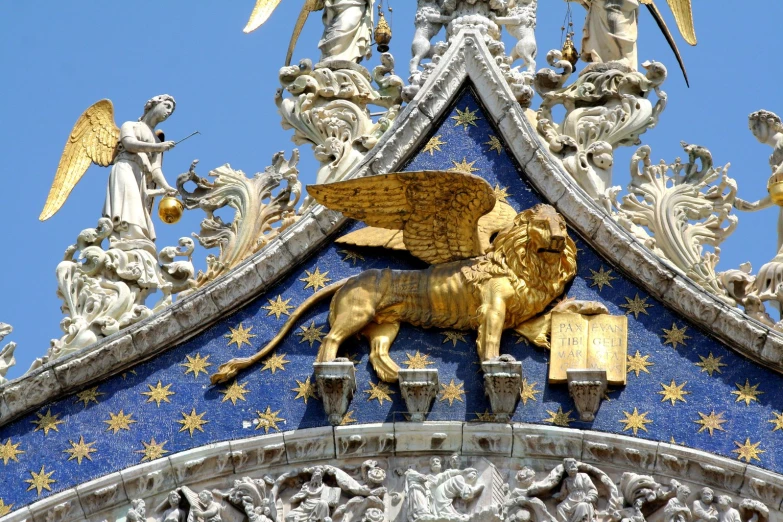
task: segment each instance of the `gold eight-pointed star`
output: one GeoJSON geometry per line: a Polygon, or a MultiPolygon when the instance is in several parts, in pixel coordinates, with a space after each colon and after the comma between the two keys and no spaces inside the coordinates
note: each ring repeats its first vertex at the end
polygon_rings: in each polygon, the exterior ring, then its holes
{"type": "Polygon", "coordinates": [[[304,289],[312,288],[315,293],[320,287],[325,287],[327,283],[331,281],[327,276],[329,272],[325,272],[321,273],[319,267],[316,267],[315,271],[311,273],[312,272],[305,270],[307,276],[298,280],[307,283],[304,289]]]}
{"type": "Polygon", "coordinates": [[[744,401],[747,407],[752,401],[758,401],[757,396],[764,393],[764,392],[758,390],[759,383],[751,386],[748,379],[746,379],[746,383],[743,385],[736,383],[735,384],[738,389],[730,393],[737,396],[735,402],[739,402],[744,401]]]}
{"type": "Polygon", "coordinates": [[[257,421],[256,430],[264,429],[267,434],[271,428],[279,431],[278,422],[283,422],[286,420],[278,416],[280,410],[273,413],[268,405],[265,412],[257,411],[258,420],[257,421]]]}
{"type": "Polygon", "coordinates": [[[237,400],[246,401],[245,394],[250,392],[245,388],[248,383],[244,383],[240,384],[235,381],[220,392],[224,395],[221,402],[231,401],[232,405],[236,405],[237,400]]]}
{"type": "Polygon", "coordinates": [[[701,426],[696,433],[703,433],[706,429],[711,437],[714,433],[714,430],[726,431],[722,426],[723,423],[728,422],[723,417],[724,412],[716,414],[714,410],[708,415],[701,412],[697,412],[700,417],[700,419],[693,421],[701,426]]]}
{"type": "Polygon", "coordinates": [[[268,370],[273,374],[278,370],[285,371],[285,365],[291,362],[285,359],[285,354],[273,354],[267,358],[263,365],[261,369],[262,372],[268,370]]]}
{"type": "Polygon", "coordinates": [[[147,384],[149,391],[143,392],[140,394],[148,396],[146,403],[155,402],[158,407],[160,407],[161,402],[171,403],[170,396],[176,393],[170,390],[172,383],[163,386],[160,379],[154,388],[151,384],[147,384]]]}
{"type": "Polygon", "coordinates": [[[291,390],[297,393],[294,400],[302,399],[306,405],[309,398],[316,398],[315,387],[311,382],[309,375],[304,382],[295,379],[297,386],[291,390]]]}
{"type": "Polygon", "coordinates": [[[203,373],[207,374],[206,368],[213,364],[208,362],[210,355],[202,358],[198,352],[194,358],[189,355],[186,355],[187,362],[179,365],[186,368],[185,375],[192,373],[194,374],[194,378],[198,378],[199,373],[203,372],[203,373]]]}
{"type": "Polygon", "coordinates": [[[546,410],[550,417],[542,422],[548,422],[556,426],[569,427],[570,423],[575,420],[570,418],[573,411],[574,410],[570,410],[566,412],[563,412],[562,407],[558,407],[557,412],[546,410]]]}
{"type": "Polygon", "coordinates": [[[472,111],[467,106],[463,112],[456,108],[457,115],[450,118],[456,121],[455,127],[462,126],[466,132],[469,125],[476,127],[478,127],[475,122],[481,119],[477,114],[479,109],[472,111]]]}
{"type": "Polygon", "coordinates": [[[625,296],[626,304],[621,304],[620,307],[626,309],[626,315],[634,314],[634,318],[638,320],[639,314],[649,315],[646,309],[654,306],[646,303],[649,298],[641,298],[637,292],[633,300],[625,296]]]}
{"type": "Polygon", "coordinates": [[[82,465],[82,460],[86,458],[87,460],[92,461],[91,454],[98,451],[96,448],[92,447],[98,441],[94,441],[90,443],[85,443],[84,437],[80,435],[80,440],[77,442],[69,441],[72,447],[62,451],[70,455],[67,461],[76,460],[78,465],[82,465]]]}
{"type": "Polygon", "coordinates": [[[644,355],[643,357],[637,349],[635,356],[627,356],[628,360],[627,361],[628,368],[627,369],[627,373],[634,372],[638,378],[640,372],[644,372],[650,374],[648,367],[654,365],[654,363],[648,360],[651,355],[644,355]]]}
{"type": "Polygon", "coordinates": [[[230,333],[223,336],[229,339],[228,344],[229,348],[232,344],[236,344],[238,349],[242,348],[243,344],[251,345],[250,339],[257,336],[250,333],[253,327],[244,328],[242,322],[235,328],[229,327],[230,333]]]}
{"type": "Polygon", "coordinates": [[[141,450],[137,450],[136,453],[143,454],[141,462],[151,461],[160,458],[170,452],[164,449],[165,444],[169,441],[164,441],[158,444],[153,436],[149,443],[142,441],[143,449],[141,450]]]}
{"type": "Polygon", "coordinates": [[[664,333],[663,337],[664,339],[664,345],[670,344],[674,350],[680,344],[687,346],[686,341],[692,337],[686,335],[687,327],[686,325],[679,329],[675,323],[673,323],[671,329],[663,329],[664,333]]]}
{"type": "Polygon", "coordinates": [[[455,383],[453,378],[449,384],[445,384],[441,383],[440,402],[449,401],[449,406],[453,406],[454,401],[463,402],[463,397],[465,394],[463,387],[465,383],[455,383]]]}
{"type": "Polygon", "coordinates": [[[279,294],[275,300],[268,299],[268,305],[261,308],[268,311],[267,316],[271,316],[273,315],[279,320],[282,315],[290,315],[290,308],[293,308],[293,305],[290,305],[291,298],[284,301],[282,300],[282,296],[279,294]]]}
{"type": "Polygon", "coordinates": [[[599,271],[589,269],[592,275],[586,278],[592,280],[591,288],[597,286],[599,292],[603,290],[604,286],[608,286],[613,289],[611,282],[617,279],[617,277],[612,276],[612,270],[605,271],[604,267],[600,266],[599,271]]]}
{"type": "Polygon", "coordinates": [[[376,384],[369,380],[370,389],[363,391],[369,395],[367,401],[377,400],[382,405],[385,400],[391,402],[392,402],[390,395],[395,393],[394,391],[390,390],[388,386],[382,383],[376,384]]]}
{"type": "Polygon", "coordinates": [[[203,425],[204,425],[210,422],[203,418],[206,412],[197,415],[195,408],[192,408],[191,414],[181,413],[183,419],[176,421],[182,425],[180,432],[188,431],[191,438],[196,430],[204,432],[203,425]]]}
{"type": "Polygon", "coordinates": [[[447,144],[447,142],[441,140],[442,135],[438,135],[431,138],[428,142],[423,149],[424,154],[425,153],[429,152],[432,157],[435,151],[442,152],[440,147],[447,144]]]}
{"type": "Polygon", "coordinates": [[[669,385],[662,383],[661,382],[662,390],[657,393],[663,396],[660,402],[671,401],[671,406],[674,406],[676,401],[687,402],[683,396],[691,393],[684,390],[684,387],[687,383],[687,381],[677,385],[673,378],[669,385]]]}
{"type": "Polygon", "coordinates": [[[633,413],[623,412],[625,419],[620,419],[619,422],[625,424],[623,431],[627,431],[632,430],[634,435],[637,435],[639,429],[648,432],[646,425],[651,423],[654,421],[646,417],[650,412],[639,413],[637,408],[635,406],[633,413]]]}
{"type": "Polygon", "coordinates": [[[760,461],[759,455],[767,450],[760,450],[760,441],[754,444],[750,442],[750,438],[746,438],[744,445],[734,440],[734,443],[738,448],[731,451],[738,454],[737,459],[740,460],[744,460],[748,463],[754,459],[760,461]]]}
{"type": "Polygon", "coordinates": [[[47,473],[45,470],[45,466],[42,466],[40,472],[29,471],[31,478],[23,481],[31,485],[27,489],[27,491],[36,490],[39,497],[43,490],[52,491],[51,484],[55,483],[56,481],[50,477],[56,472],[53,470],[47,473]]]}

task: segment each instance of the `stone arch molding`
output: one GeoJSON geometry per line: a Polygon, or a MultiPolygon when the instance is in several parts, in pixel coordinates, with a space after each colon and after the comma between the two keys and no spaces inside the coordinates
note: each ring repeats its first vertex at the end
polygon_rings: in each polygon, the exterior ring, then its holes
{"type": "Polygon", "coordinates": [[[592,521],[706,520],[695,503],[705,487],[711,489],[716,500],[725,495],[730,502],[716,508],[717,521],[748,522],[781,520],[780,507],[783,500],[783,477],[752,466],[684,447],[628,437],[547,426],[448,422],[411,423],[407,422],[298,430],[209,445],[123,470],[60,493],[1,518],[2,522],[43,521],[69,522],[82,521],[163,521],[170,492],[179,492],[183,511],[205,509],[211,503],[220,508],[221,518],[199,518],[197,510],[189,520],[323,521],[328,517],[335,521],[425,521],[464,522],[477,520],[569,522],[581,508],[592,521]],[[560,493],[574,500],[590,488],[595,496],[583,506],[561,504],[560,493]],[[564,487],[568,459],[574,459],[580,477],[564,487]],[[315,491],[315,474],[322,474],[325,490],[308,496],[308,487],[315,491]],[[209,491],[201,507],[198,493],[209,491]],[[689,518],[676,518],[687,509],[689,518]]]}

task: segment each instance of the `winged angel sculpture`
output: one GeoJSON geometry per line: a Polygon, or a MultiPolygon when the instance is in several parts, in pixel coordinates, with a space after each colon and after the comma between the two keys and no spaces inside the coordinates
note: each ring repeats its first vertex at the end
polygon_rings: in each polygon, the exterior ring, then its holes
{"type": "MultiPolygon", "coordinates": [[[[346,60],[356,62],[369,57],[371,51],[373,23],[373,10],[374,0],[304,0],[304,5],[296,22],[289,45],[285,65],[289,66],[299,37],[310,14],[323,9],[324,34],[319,44],[322,54],[321,61],[332,60],[346,60]]],[[[266,22],[282,0],[256,0],[256,4],[244,30],[245,34],[254,31],[266,22]]]]}
{"type": "MultiPolygon", "coordinates": [[[[582,59],[587,62],[607,62],[618,61],[636,71],[638,62],[637,54],[638,14],[640,3],[647,7],[666,38],[676,56],[687,82],[687,74],[681,55],[672,35],[660,11],[653,0],[566,0],[579,2],[587,9],[582,46],[582,59]]],[[[691,0],[667,0],[681,34],[687,43],[691,45],[697,44],[693,18],[691,0]]]]}
{"type": "MultiPolygon", "coordinates": [[[[272,351],[310,307],[324,298],[332,297],[329,318],[331,329],[320,346],[317,362],[334,361],[341,342],[358,333],[370,340],[370,360],[380,380],[396,382],[399,368],[388,353],[402,322],[425,328],[478,330],[477,351],[482,362],[498,357],[502,332],[512,328],[537,345],[548,348],[549,316],[540,314],[563,290],[576,274],[576,246],[567,233],[565,221],[552,206],[541,204],[517,214],[508,204],[497,201],[492,188],[483,178],[467,174],[437,171],[420,171],[367,177],[329,184],[307,186],[309,194],[320,203],[371,226],[340,239],[356,245],[403,247],[432,266],[424,270],[371,269],[328,286],[304,301],[270,342],[252,357],[228,361],[212,378],[212,383],[225,382],[272,351]]],[[[598,303],[565,301],[554,310],[584,313],[607,313],[598,303]]]]}
{"type": "Polygon", "coordinates": [[[103,214],[112,220],[114,239],[155,241],[155,234],[150,215],[153,196],[166,193],[174,195],[178,191],[167,183],[162,172],[162,153],[174,147],[174,142],[169,141],[161,142],[155,131],[156,126],[167,119],[175,109],[175,99],[168,95],[158,95],[146,102],[142,117],[136,122],[126,122],[119,128],[114,121],[114,111],[112,102],[104,98],[88,108],[78,119],[64,148],[51,189],[39,219],[44,222],[58,212],[73,189],[92,164],[111,168],[103,214]],[[147,179],[161,188],[148,190],[147,179]]]}

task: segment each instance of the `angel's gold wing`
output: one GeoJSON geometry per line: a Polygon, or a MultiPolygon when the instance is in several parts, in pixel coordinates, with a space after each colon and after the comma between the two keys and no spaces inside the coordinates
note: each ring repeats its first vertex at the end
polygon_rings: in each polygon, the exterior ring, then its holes
{"type": "MultiPolygon", "coordinates": [[[[403,230],[390,230],[382,228],[367,226],[340,237],[335,242],[339,244],[363,247],[376,247],[402,251],[407,251],[403,238],[403,230]]],[[[486,252],[494,235],[512,224],[517,213],[514,208],[504,202],[497,200],[493,210],[480,218],[477,223],[478,235],[482,253],[486,252]]]]}
{"type": "MultiPolygon", "coordinates": [[[[289,66],[299,37],[311,12],[323,9],[323,5],[324,0],[306,0],[295,24],[294,29],[289,44],[285,65],[289,66]]],[[[248,22],[243,31],[249,33],[255,30],[265,23],[280,3],[282,0],[257,0],[248,22]]]]}
{"type": "Polygon", "coordinates": [[[438,264],[477,256],[483,253],[478,226],[479,219],[494,208],[496,200],[492,187],[483,179],[477,176],[449,171],[420,171],[398,173],[354,179],[330,184],[307,186],[308,192],[318,202],[351,218],[363,221],[369,226],[402,231],[404,246],[415,256],[431,264],[438,264]]]}
{"type": "MultiPolygon", "coordinates": [[[[697,40],[693,17],[691,0],[667,0],[667,3],[673,14],[679,31],[687,43],[691,45],[697,45],[697,40]]],[[[655,17],[655,12],[659,12],[653,0],[641,0],[642,3],[648,6],[655,17]]],[[[656,18],[656,22],[660,25],[663,24],[662,28],[664,32],[668,32],[668,28],[661,18],[660,20],[656,18]]]]}
{"type": "Polygon", "coordinates": [[[73,189],[92,163],[105,167],[112,164],[117,153],[120,136],[120,131],[114,121],[113,103],[107,99],[99,101],[87,109],[78,119],[65,145],[54,180],[39,220],[46,221],[60,209],[73,189]]]}
{"type": "Polygon", "coordinates": [[[249,33],[257,29],[267,21],[278,5],[280,4],[281,0],[257,0],[255,6],[245,27],[242,32],[249,33]]]}

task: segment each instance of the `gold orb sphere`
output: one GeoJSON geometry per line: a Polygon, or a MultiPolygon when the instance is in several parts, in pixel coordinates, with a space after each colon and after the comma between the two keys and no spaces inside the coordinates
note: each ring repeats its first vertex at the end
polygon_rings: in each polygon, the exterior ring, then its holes
{"type": "Polygon", "coordinates": [[[167,224],[176,224],[181,218],[184,211],[184,205],[176,198],[171,196],[167,196],[162,198],[159,204],[158,213],[159,216],[162,221],[167,224]]]}

